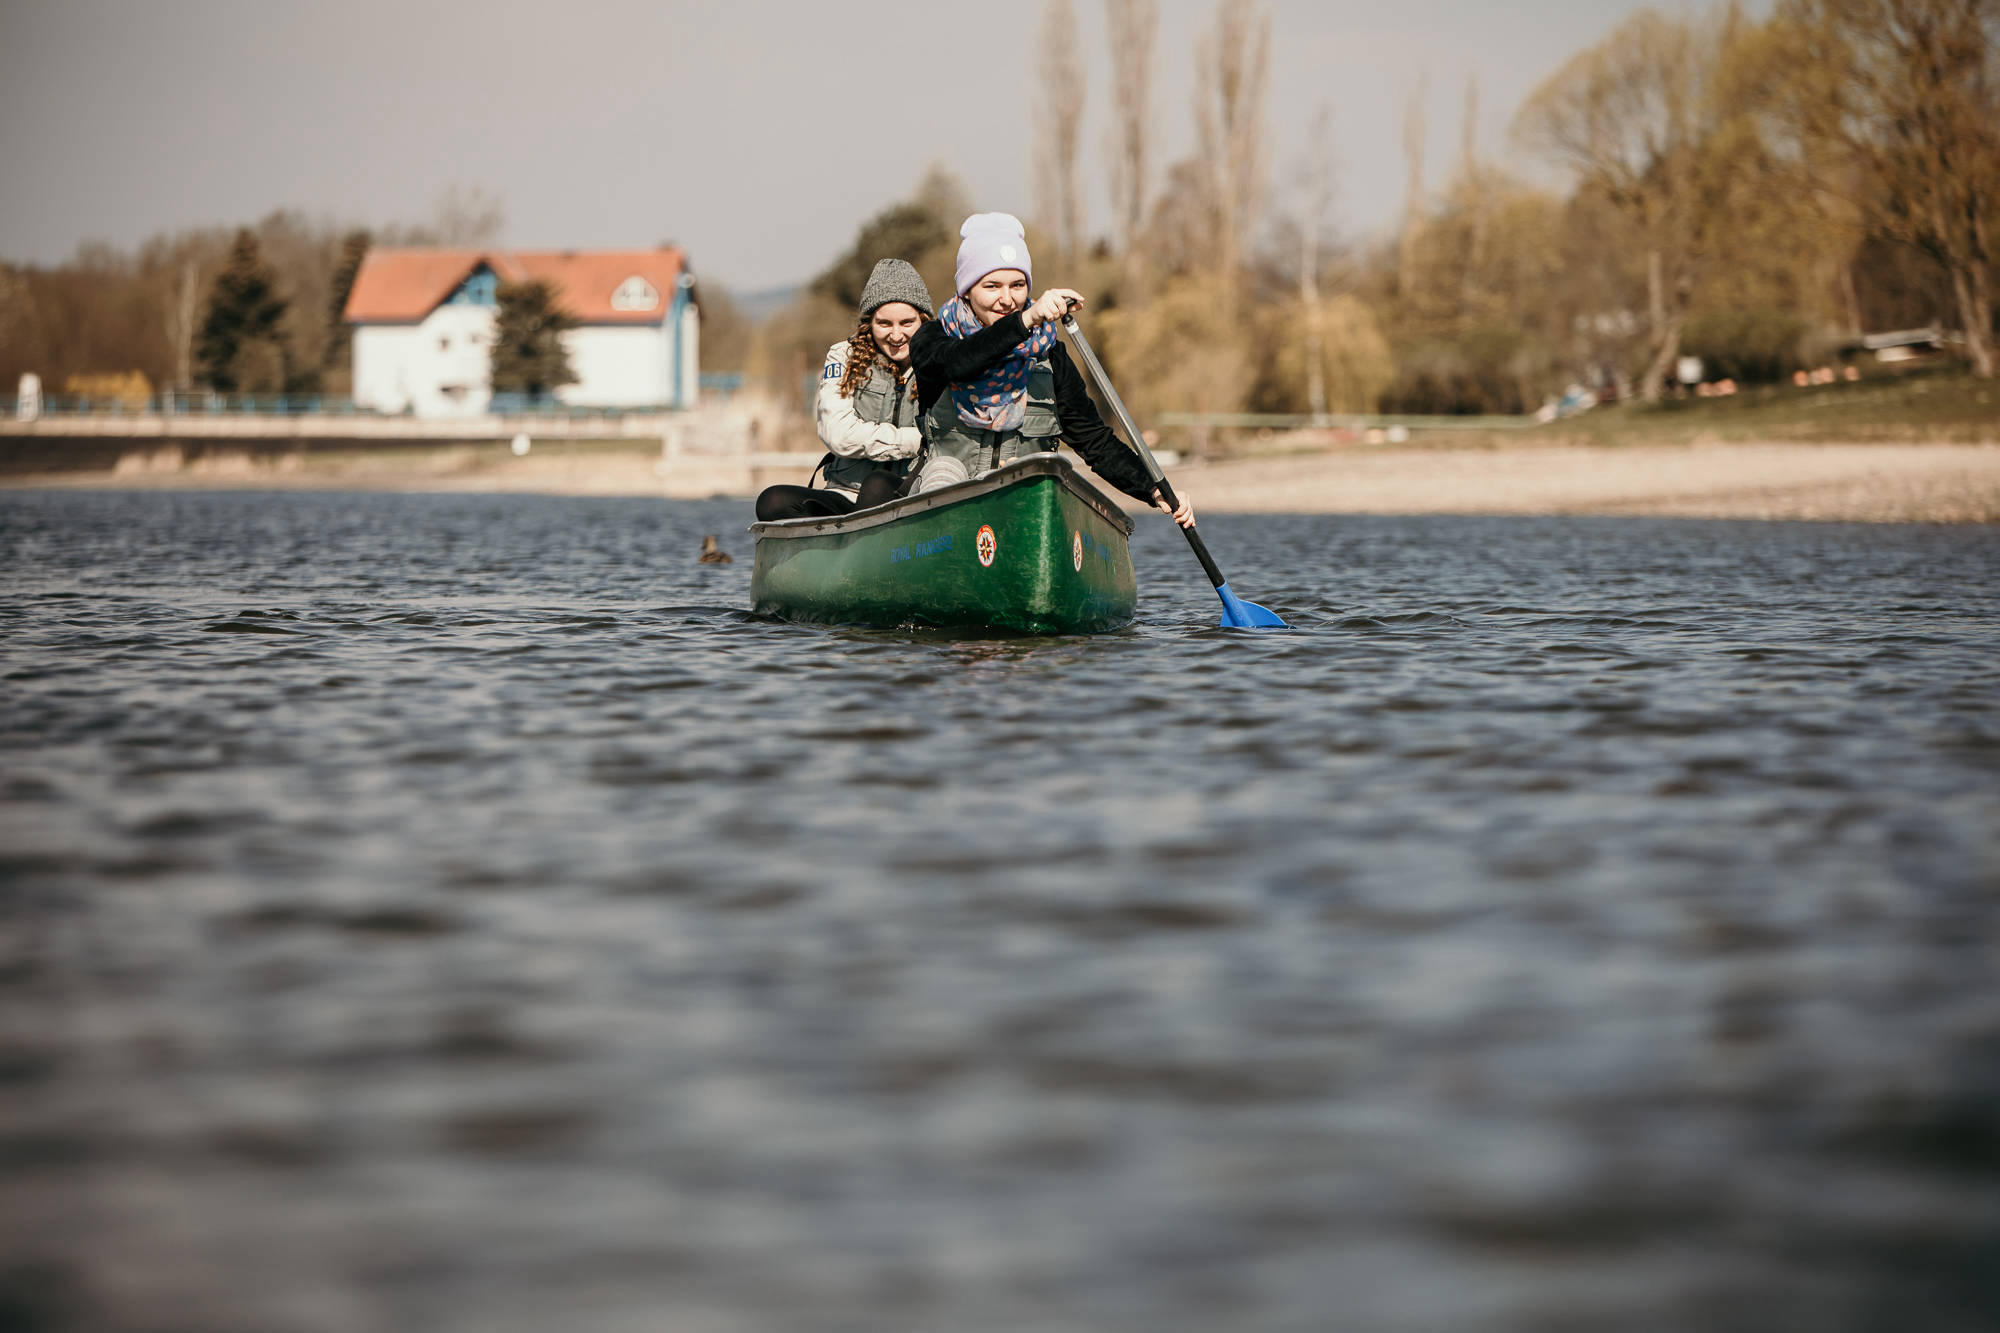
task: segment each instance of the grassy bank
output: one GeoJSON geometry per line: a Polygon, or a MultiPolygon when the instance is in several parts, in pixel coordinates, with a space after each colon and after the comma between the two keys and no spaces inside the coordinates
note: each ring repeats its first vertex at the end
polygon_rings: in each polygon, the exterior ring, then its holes
{"type": "MultiPolygon", "coordinates": [[[[1636,401],[1600,407],[1549,425],[1480,428],[1477,418],[1467,418],[1454,430],[1417,430],[1401,448],[1448,450],[1562,446],[1606,447],[1767,443],[2000,444],[2000,381],[1980,381],[1952,365],[1877,370],[1861,381],[1800,388],[1790,384],[1746,387],[1730,398],[1685,397],[1651,405],[1636,401]]],[[[1322,431],[1265,432],[1220,432],[1218,458],[1248,459],[1319,453],[1331,448],[1372,447],[1322,431]]],[[[1170,448],[1185,448],[1186,440],[1176,435],[1164,441],[1170,448]]]]}
{"type": "Polygon", "coordinates": [[[1401,446],[1332,447],[1309,432],[1271,437],[1183,483],[1215,508],[1244,512],[1601,514],[1884,522],[2000,523],[2000,385],[1946,366],[1920,366],[1822,386],[1758,386],[1726,398],[1687,397],[1652,406],[1636,403],[1604,407],[1546,426],[1423,432],[1401,446]]]}
{"type": "Polygon", "coordinates": [[[1745,387],[1729,398],[1688,397],[1650,405],[1639,402],[1601,408],[1546,426],[1493,434],[1487,439],[1516,444],[1651,445],[1764,442],[1815,443],[2000,443],[2000,383],[1979,380],[1954,367],[1940,366],[1874,374],[1861,380],[1800,388],[1790,384],[1745,387]]]}
{"type": "Polygon", "coordinates": [[[1923,367],[1900,373],[1880,373],[1858,381],[1800,388],[1789,384],[1747,387],[1728,399],[1690,397],[1654,405],[1635,403],[1598,409],[1564,421],[1509,434],[1519,443],[1570,443],[1590,445],[1765,442],[1940,443],[2000,443],[2000,385],[1949,367],[1923,367]]]}

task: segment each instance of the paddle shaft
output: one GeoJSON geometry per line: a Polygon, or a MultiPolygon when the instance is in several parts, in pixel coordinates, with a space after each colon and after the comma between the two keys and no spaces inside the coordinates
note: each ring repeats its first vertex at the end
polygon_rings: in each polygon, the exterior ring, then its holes
{"type": "MultiPolygon", "coordinates": [[[[1179,509],[1180,502],[1090,345],[1072,314],[1064,314],[1062,322],[1096,383],[1106,398],[1132,446],[1139,454],[1151,479],[1170,509],[1179,509]]],[[[1219,589],[1226,581],[1195,528],[1189,525],[1182,530],[1213,585],[1219,589]]]]}

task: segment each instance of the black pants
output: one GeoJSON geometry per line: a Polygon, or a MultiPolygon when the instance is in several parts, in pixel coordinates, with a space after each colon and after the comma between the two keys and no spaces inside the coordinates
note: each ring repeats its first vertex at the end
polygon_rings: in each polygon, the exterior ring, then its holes
{"type": "Polygon", "coordinates": [[[871,474],[862,482],[857,499],[851,499],[838,492],[793,485],[773,485],[760,493],[755,504],[755,519],[765,522],[804,517],[834,517],[885,503],[895,498],[902,480],[886,468],[871,474]]]}

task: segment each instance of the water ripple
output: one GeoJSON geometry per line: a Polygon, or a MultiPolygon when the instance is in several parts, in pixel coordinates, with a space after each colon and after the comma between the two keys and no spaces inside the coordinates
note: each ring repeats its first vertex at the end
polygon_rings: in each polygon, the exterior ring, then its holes
{"type": "Polygon", "coordinates": [[[1252,1329],[1353,1328],[1990,1327],[2000,1152],[2000,727],[2000,536],[1990,530],[1577,519],[1204,519],[1237,588],[1287,615],[1288,635],[1220,631],[1209,586],[1164,521],[1140,520],[1140,615],[1129,631],[1081,640],[806,628],[749,615],[745,506],[499,496],[0,494],[0,652],[0,1322],[47,1329],[261,1329],[1252,1329]],[[695,564],[709,531],[738,562],[695,564]]]}

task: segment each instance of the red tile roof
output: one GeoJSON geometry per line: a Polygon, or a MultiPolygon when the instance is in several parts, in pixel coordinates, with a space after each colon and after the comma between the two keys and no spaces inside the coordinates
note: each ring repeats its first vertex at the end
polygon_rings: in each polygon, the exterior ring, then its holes
{"type": "Polygon", "coordinates": [[[664,320],[686,260],[678,248],[617,251],[512,251],[421,247],[401,248],[375,247],[366,252],[343,315],[348,323],[386,323],[419,322],[451,295],[482,261],[504,281],[546,280],[554,286],[560,306],[586,324],[657,324],[664,320]],[[657,294],[657,302],[649,309],[620,309],[613,306],[613,294],[633,276],[642,279],[657,294]]]}

